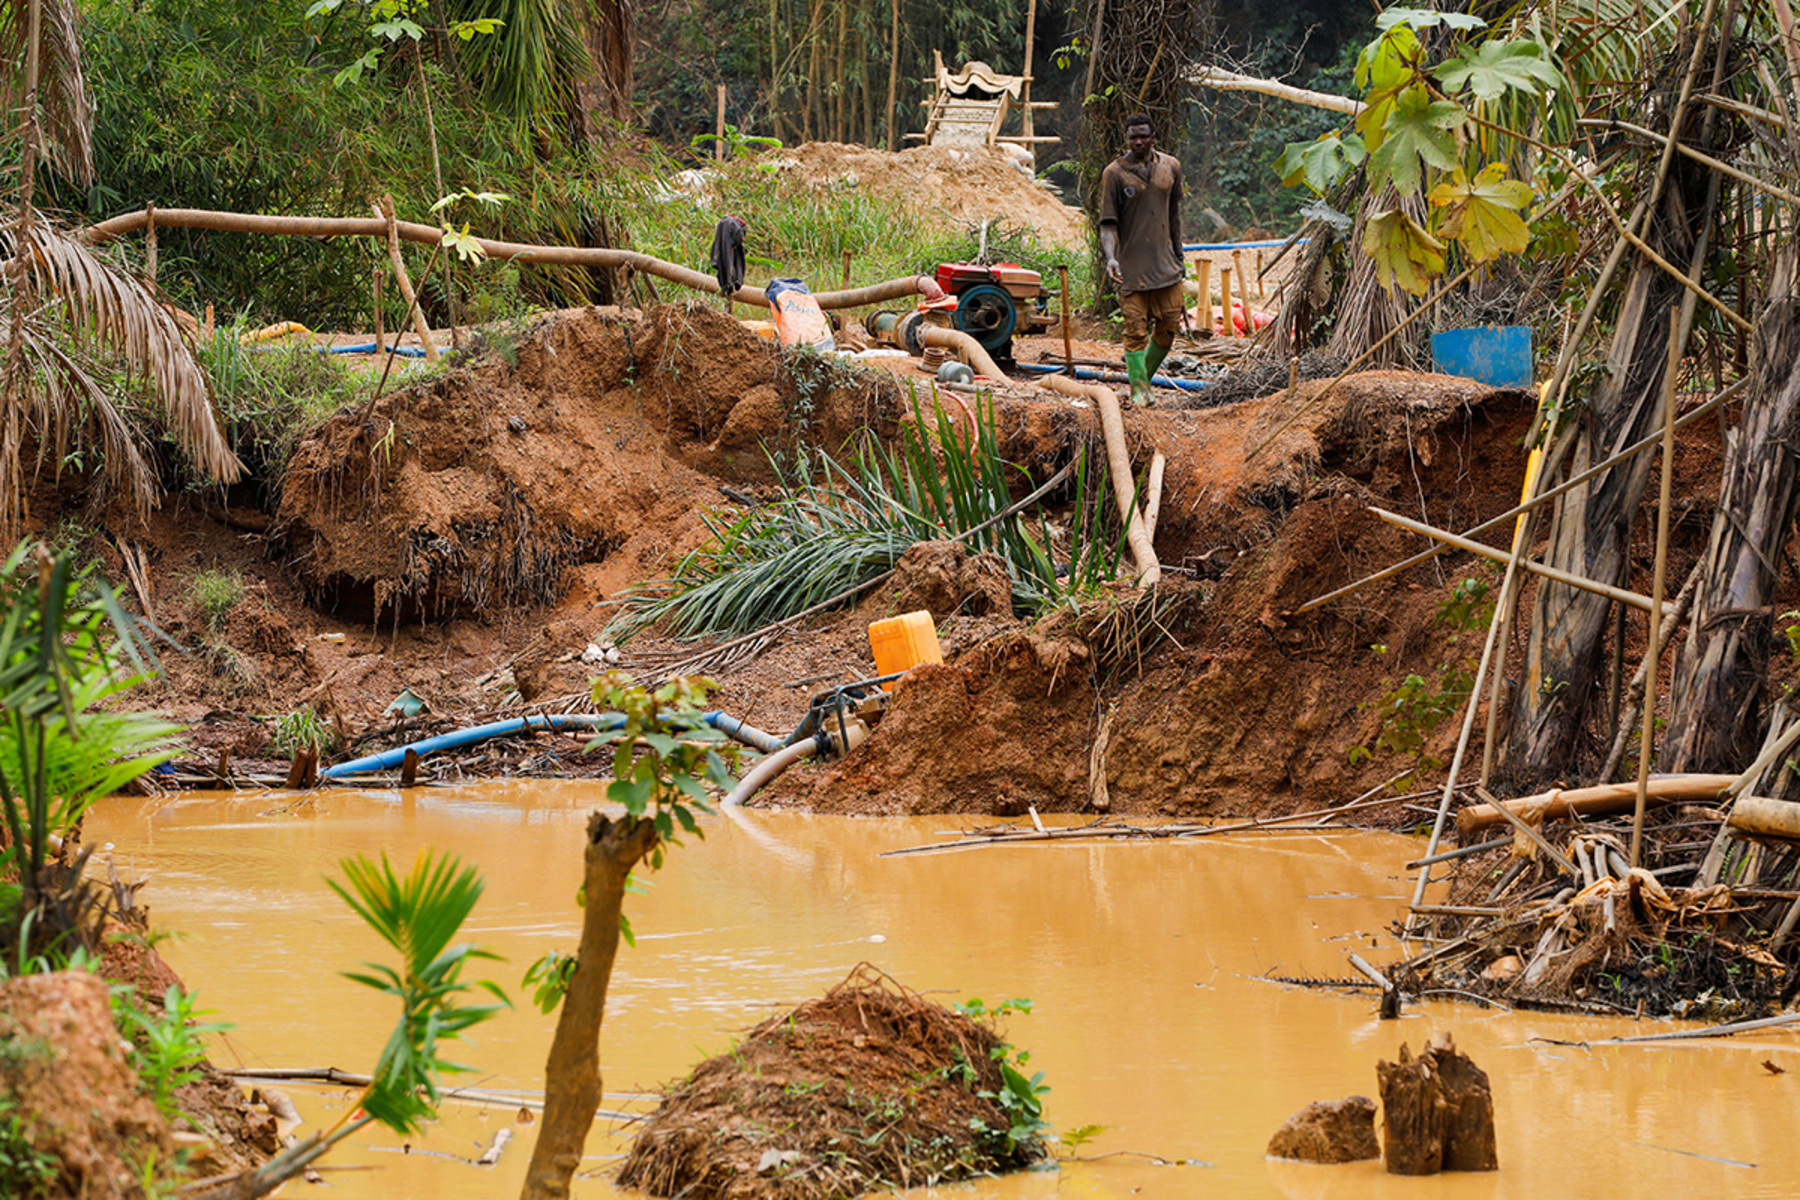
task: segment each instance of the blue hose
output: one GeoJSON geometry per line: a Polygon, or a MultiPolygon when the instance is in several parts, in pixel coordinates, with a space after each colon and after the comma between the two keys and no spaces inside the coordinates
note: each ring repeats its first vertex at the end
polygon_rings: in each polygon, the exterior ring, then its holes
{"type": "MultiPolygon", "coordinates": [[[[335,765],[321,772],[321,778],[335,779],[399,768],[410,749],[421,758],[439,751],[457,749],[492,738],[534,731],[585,729],[602,732],[619,728],[625,722],[622,713],[600,714],[552,714],[510,719],[467,728],[428,738],[403,746],[335,765]]],[[[721,711],[713,710],[699,714],[696,719],[765,754],[774,752],[782,747],[784,740],[754,727],[721,711]]]]}
{"type": "MultiPolygon", "coordinates": [[[[373,342],[324,348],[322,352],[336,354],[367,353],[385,353],[390,349],[373,342]]],[[[419,358],[426,357],[426,352],[421,348],[395,346],[391,350],[400,357],[419,358]]]]}
{"type": "MultiPolygon", "coordinates": [[[[1152,377],[1151,382],[1155,386],[1198,392],[1214,385],[1211,381],[1181,379],[1158,374],[1152,377]]],[[[1110,383],[1129,383],[1129,377],[1123,372],[1102,371],[1079,366],[1071,369],[1075,378],[1110,383]]],[[[1038,374],[1069,373],[1067,368],[1051,365],[1020,364],[1017,369],[1030,373],[1038,374]]]]}
{"type": "MultiPolygon", "coordinates": [[[[1287,245],[1289,239],[1281,239],[1226,243],[1207,243],[1185,244],[1182,249],[1186,252],[1208,252],[1277,247],[1287,245]]],[[[1295,240],[1296,245],[1305,245],[1310,242],[1310,238],[1303,237],[1295,240]]]]}

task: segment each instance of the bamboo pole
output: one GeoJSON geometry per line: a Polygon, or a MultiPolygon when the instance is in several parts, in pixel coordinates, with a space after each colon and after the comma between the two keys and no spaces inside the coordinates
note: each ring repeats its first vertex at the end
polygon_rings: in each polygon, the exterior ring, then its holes
{"type": "Polygon", "coordinates": [[[1203,336],[1211,336],[1214,330],[1210,283],[1212,260],[1203,253],[1195,261],[1194,268],[1198,294],[1198,307],[1203,316],[1203,336]]]}
{"type": "MultiPolygon", "coordinates": [[[[1659,430],[1565,481],[1546,490],[1527,502],[1506,511],[1463,532],[1461,537],[1470,538],[1488,532],[1523,514],[1534,510],[1644,451],[1660,445],[1661,435],[1659,430]]],[[[1301,605],[1292,614],[1299,615],[1383,581],[1455,548],[1451,543],[1441,542],[1435,546],[1301,605]]],[[[1746,388],[1749,380],[1743,378],[1676,420],[1677,429],[1711,412],[1746,388]]],[[[1548,478],[1550,471],[1540,471],[1540,478],[1548,478]]]]}
{"type": "MultiPolygon", "coordinates": [[[[1492,620],[1498,627],[1497,641],[1499,658],[1492,675],[1488,700],[1488,709],[1483,737],[1483,752],[1478,786],[1485,787],[1490,783],[1496,746],[1502,683],[1510,641],[1513,613],[1523,583],[1513,566],[1529,543],[1534,514],[1522,514],[1516,519],[1512,552],[1514,558],[1509,563],[1492,620]]],[[[1530,500],[1537,486],[1544,455],[1541,446],[1528,455],[1524,482],[1521,494],[1521,504],[1530,500]]]]}
{"type": "Polygon", "coordinates": [[[1022,91],[1022,130],[1027,150],[1030,154],[1034,174],[1036,166],[1036,150],[1034,112],[1031,101],[1031,97],[1035,42],[1035,23],[1037,12],[1037,0],[1028,0],[1028,7],[1025,36],[1022,91]]]}
{"type": "MultiPolygon", "coordinates": [[[[1646,655],[1661,654],[1661,619],[1666,580],[1673,465],[1674,439],[1673,411],[1685,332],[1684,318],[1688,305],[1679,305],[1671,309],[1669,339],[1663,396],[1663,436],[1657,537],[1646,655]]],[[[1640,865],[1651,751],[1654,738],[1656,696],[1660,671],[1658,659],[1650,658],[1646,666],[1645,697],[1640,719],[1641,733],[1633,827],[1629,864],[1634,868],[1640,865]]]]}
{"type": "Polygon", "coordinates": [[[894,120],[897,97],[897,87],[900,47],[899,39],[900,23],[900,0],[890,0],[891,15],[890,30],[890,47],[891,55],[886,108],[887,152],[895,153],[897,133],[894,120]]]}
{"type": "Polygon", "coordinates": [[[1228,338],[1236,337],[1236,323],[1232,312],[1231,289],[1232,267],[1221,263],[1219,269],[1221,297],[1221,314],[1223,335],[1228,338]]]}
{"type": "Polygon", "coordinates": [[[155,217],[155,206],[153,202],[145,206],[146,272],[150,292],[153,297],[158,294],[158,247],[155,217]]]}
{"type": "Polygon", "coordinates": [[[390,263],[393,268],[398,289],[408,304],[411,322],[422,343],[428,362],[435,363],[439,358],[438,350],[421,310],[401,253],[397,227],[391,197],[384,196],[378,205],[373,206],[376,213],[386,224],[386,236],[390,263]]]}
{"type": "Polygon", "coordinates": [[[725,157],[725,135],[727,90],[725,85],[721,84],[717,86],[717,111],[714,150],[715,162],[722,162],[725,157]]]}
{"type": "MultiPolygon", "coordinates": [[[[1524,570],[1573,587],[1607,597],[1649,612],[1653,601],[1645,596],[1528,560],[1521,560],[1520,565],[1524,570]]],[[[1456,547],[1499,562],[1509,562],[1510,555],[1491,546],[1465,538],[1377,507],[1371,507],[1369,511],[1384,521],[1423,535],[1444,541],[1456,547]]]]}
{"type": "Polygon", "coordinates": [[[384,276],[382,267],[378,264],[372,269],[372,292],[373,322],[376,340],[377,352],[385,351],[385,336],[382,307],[383,306],[384,276]]]}
{"type": "MultiPolygon", "coordinates": [[[[1497,810],[1503,808],[1531,823],[1575,816],[1607,815],[1633,811],[1636,801],[1636,787],[1629,782],[1574,789],[1554,789],[1527,797],[1466,808],[1457,813],[1459,834],[1465,838],[1506,822],[1506,818],[1497,810]]],[[[1648,798],[1656,802],[1713,802],[1725,796],[1738,777],[1720,774],[1663,775],[1649,781],[1648,798]]]]}

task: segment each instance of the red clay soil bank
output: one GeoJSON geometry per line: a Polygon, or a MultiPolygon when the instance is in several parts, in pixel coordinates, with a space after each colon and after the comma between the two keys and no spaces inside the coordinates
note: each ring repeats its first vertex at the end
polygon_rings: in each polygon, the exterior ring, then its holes
{"type": "Polygon", "coordinates": [[[1103,771],[1113,812],[1138,813],[1279,812],[1312,800],[1349,795],[1394,773],[1400,764],[1384,760],[1353,768],[1346,751],[1373,736],[1376,716],[1365,708],[1396,671],[1447,658],[1449,633],[1433,620],[1457,573],[1437,577],[1429,567],[1303,618],[1282,616],[1307,600],[1422,548],[1419,539],[1387,527],[1365,511],[1372,502],[1448,528],[1463,528],[1516,502],[1522,464],[1518,447],[1532,414],[1529,397],[1444,377],[1373,372],[1353,377],[1305,413],[1268,451],[1247,462],[1245,455],[1322,383],[1222,410],[1133,414],[1134,459],[1143,459],[1152,440],[1169,458],[1157,548],[1163,561],[1216,579],[1202,603],[1182,603],[1166,621],[1171,636],[1138,663],[1097,672],[1070,621],[1054,639],[1060,671],[1044,662],[1042,631],[970,650],[899,689],[881,729],[841,764],[792,771],[768,791],[769,800],[830,811],[1015,813],[1028,802],[1045,812],[1090,808],[1094,771],[1103,771]],[[1105,755],[1089,756],[1103,718],[1107,729],[1105,755]]]}

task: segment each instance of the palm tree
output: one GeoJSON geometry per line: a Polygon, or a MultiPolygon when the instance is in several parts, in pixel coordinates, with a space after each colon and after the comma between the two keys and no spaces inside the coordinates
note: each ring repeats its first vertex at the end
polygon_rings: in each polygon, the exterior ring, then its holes
{"type": "Polygon", "coordinates": [[[160,408],[159,418],[202,474],[220,482],[234,482],[243,472],[215,422],[206,377],[171,316],[144,285],[109,262],[32,203],[39,158],[79,185],[92,181],[91,114],[82,70],[74,0],[0,0],[0,53],[11,69],[0,69],[0,100],[20,113],[21,170],[16,218],[0,229],[0,315],[9,329],[0,381],[0,544],[15,539],[26,515],[26,446],[35,444],[40,469],[48,459],[57,471],[83,438],[99,445],[98,485],[128,497],[140,518],[154,506],[158,496],[156,479],[134,429],[100,383],[92,356],[98,351],[115,355],[149,383],[160,408]]]}

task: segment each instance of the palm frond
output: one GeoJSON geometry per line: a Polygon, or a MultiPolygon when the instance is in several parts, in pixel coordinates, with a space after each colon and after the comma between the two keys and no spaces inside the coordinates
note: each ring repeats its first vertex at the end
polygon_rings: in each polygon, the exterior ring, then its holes
{"type": "MultiPolygon", "coordinates": [[[[41,0],[40,72],[38,98],[45,148],[51,162],[63,175],[84,188],[93,182],[92,113],[83,68],[75,0],[41,0]]],[[[0,100],[9,112],[16,112],[25,101],[25,63],[29,24],[29,4],[7,0],[0,4],[0,53],[9,65],[0,75],[0,100]]]]}
{"type": "Polygon", "coordinates": [[[243,470],[215,422],[205,374],[170,315],[141,284],[45,219],[34,219],[25,231],[14,230],[0,238],[0,245],[21,258],[38,291],[61,302],[64,313],[79,335],[112,349],[150,382],[177,443],[205,476],[227,484],[241,477],[243,470]]]}

